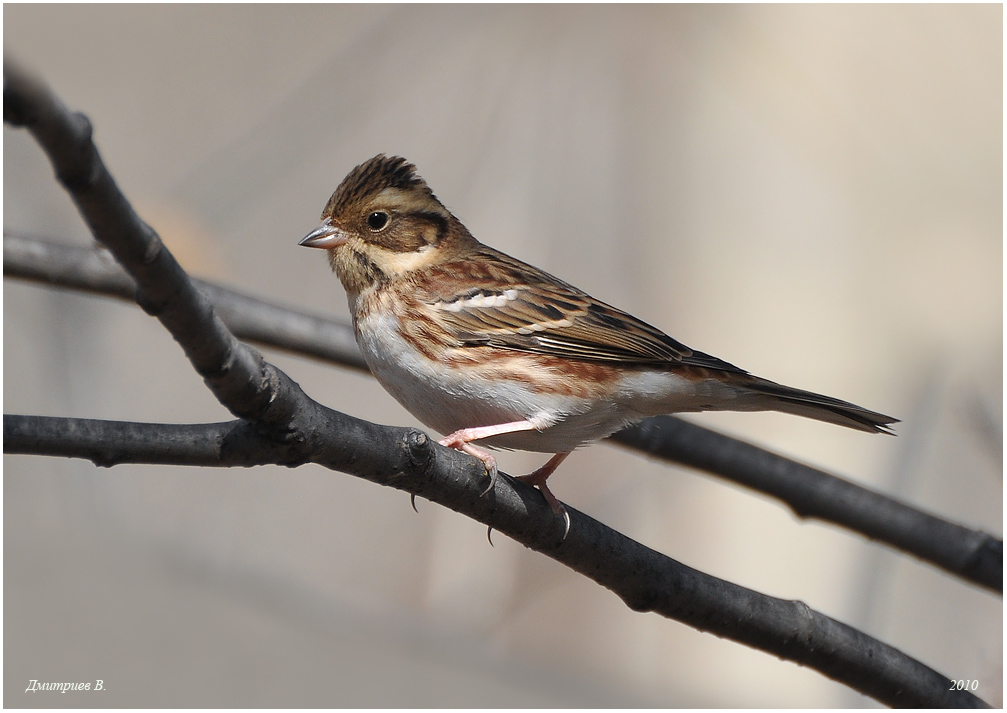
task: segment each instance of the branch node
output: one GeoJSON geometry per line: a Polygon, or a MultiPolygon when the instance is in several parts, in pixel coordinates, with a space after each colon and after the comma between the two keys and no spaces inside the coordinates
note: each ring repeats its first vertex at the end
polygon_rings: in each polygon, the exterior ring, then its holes
{"type": "Polygon", "coordinates": [[[417,429],[410,429],[405,436],[405,443],[409,459],[409,464],[414,468],[425,471],[428,467],[433,457],[432,441],[426,433],[417,429]]]}
{"type": "Polygon", "coordinates": [[[94,183],[100,173],[100,169],[96,160],[97,149],[93,143],[93,127],[88,117],[80,112],[69,113],[68,122],[70,126],[69,144],[68,149],[74,152],[73,158],[56,166],[56,174],[59,181],[64,187],[72,193],[77,193],[94,183]]]}
{"type": "Polygon", "coordinates": [[[152,229],[150,237],[142,258],[143,263],[148,265],[154,262],[160,254],[163,247],[163,243],[157,234],[152,229]]]}
{"type": "Polygon", "coordinates": [[[1002,591],[1003,583],[1003,542],[993,537],[988,536],[985,542],[979,547],[963,569],[963,573],[978,582],[994,588],[998,591],[1002,591]]]}

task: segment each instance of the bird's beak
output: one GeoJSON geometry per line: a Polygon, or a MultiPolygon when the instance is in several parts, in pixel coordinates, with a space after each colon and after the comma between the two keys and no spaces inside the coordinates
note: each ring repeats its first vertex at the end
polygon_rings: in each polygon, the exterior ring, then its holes
{"type": "Polygon", "coordinates": [[[330,219],[326,218],[321,225],[303,238],[299,243],[300,246],[325,249],[333,249],[339,247],[347,242],[348,236],[337,227],[331,224],[330,219]]]}

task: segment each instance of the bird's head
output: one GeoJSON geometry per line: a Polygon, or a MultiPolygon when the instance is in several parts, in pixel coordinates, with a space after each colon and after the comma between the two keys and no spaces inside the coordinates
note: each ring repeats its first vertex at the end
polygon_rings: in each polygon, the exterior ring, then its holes
{"type": "Polygon", "coordinates": [[[381,154],[357,166],[343,179],[323,210],[321,225],[300,241],[301,246],[328,249],[331,264],[349,294],[357,294],[367,287],[400,277],[442,258],[451,245],[471,238],[463,226],[441,203],[408,161],[399,157],[387,157],[381,154]]]}

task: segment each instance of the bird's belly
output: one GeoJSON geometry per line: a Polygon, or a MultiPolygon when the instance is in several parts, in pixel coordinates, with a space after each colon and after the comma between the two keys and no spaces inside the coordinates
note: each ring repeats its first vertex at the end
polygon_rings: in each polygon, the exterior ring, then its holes
{"type": "MultiPolygon", "coordinates": [[[[436,360],[430,358],[400,334],[395,317],[386,313],[357,320],[358,344],[373,375],[392,396],[423,424],[443,434],[467,428],[525,421],[535,423],[536,429],[495,436],[478,442],[493,447],[554,453],[572,450],[585,443],[605,437],[625,425],[644,417],[611,399],[537,389],[531,380],[504,376],[477,365],[453,362],[448,358],[436,360]]],[[[506,358],[524,359],[519,353],[506,353],[506,358]]]]}
{"type": "MultiPolygon", "coordinates": [[[[538,389],[530,378],[514,377],[521,369],[495,370],[476,362],[453,359],[450,352],[434,360],[400,334],[396,317],[385,312],[357,321],[358,343],[372,372],[385,389],[422,423],[444,435],[465,428],[529,421],[537,428],[493,437],[479,442],[493,447],[554,453],[565,452],[607,436],[625,426],[652,415],[715,408],[731,398],[716,381],[691,379],[665,370],[622,369],[610,384],[578,393],[538,389]]],[[[534,358],[509,351],[497,358],[513,360],[512,368],[534,358]]]]}

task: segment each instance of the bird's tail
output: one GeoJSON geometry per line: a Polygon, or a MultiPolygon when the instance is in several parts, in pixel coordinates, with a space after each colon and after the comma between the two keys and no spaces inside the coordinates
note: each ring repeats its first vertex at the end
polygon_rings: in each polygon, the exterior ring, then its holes
{"type": "Polygon", "coordinates": [[[872,433],[893,433],[891,425],[900,422],[898,419],[865,409],[854,404],[826,396],[784,386],[755,376],[744,385],[757,394],[770,397],[764,404],[766,409],[797,415],[872,433]]]}

